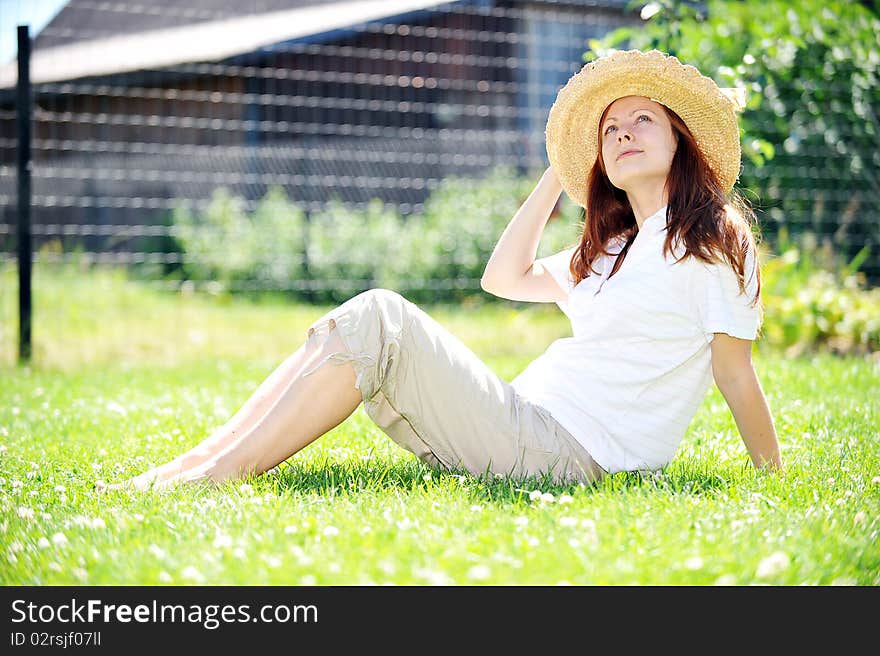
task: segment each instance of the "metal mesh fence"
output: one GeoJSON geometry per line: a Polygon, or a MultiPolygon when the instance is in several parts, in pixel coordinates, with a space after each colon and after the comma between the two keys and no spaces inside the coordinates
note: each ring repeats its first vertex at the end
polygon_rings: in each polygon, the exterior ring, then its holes
{"type": "MultiPolygon", "coordinates": [[[[482,0],[467,2],[304,2],[281,0],[241,3],[206,0],[180,5],[169,0],[146,3],[70,0],[34,40],[33,229],[36,263],[78,260],[146,268],[155,284],[177,288],[183,279],[216,269],[201,267],[208,251],[186,248],[181,217],[187,212],[197,223],[217,208],[217,190],[223,188],[243,215],[257,213],[273,187],[303,214],[302,249],[289,255],[288,275],[229,280],[230,288],[312,290],[342,285],[349,293],[371,282],[344,273],[348,262],[339,261],[340,275],[318,278],[309,275],[311,224],[334,201],[367,215],[372,199],[380,199],[405,221],[424,212],[428,201],[452,176],[479,185],[489,171],[502,167],[512,175],[531,176],[546,165],[543,125],[557,91],[580,66],[590,39],[641,19],[622,2],[531,2],[482,0]]],[[[777,173],[789,181],[754,190],[766,238],[772,241],[782,227],[796,235],[808,230],[849,258],[866,244],[876,247],[880,209],[876,170],[868,157],[858,195],[828,174],[851,165],[851,153],[829,164],[826,151],[790,150],[791,134],[781,127],[762,136],[778,146],[777,173]]],[[[16,224],[14,61],[0,71],[0,260],[14,259],[16,224]]],[[[401,289],[480,290],[477,276],[400,277],[401,289]]],[[[880,259],[871,256],[862,267],[871,283],[880,279],[880,259]]],[[[829,81],[827,94],[847,93],[829,81]]],[[[473,205],[473,222],[487,208],[473,205]]],[[[752,180],[761,175],[744,162],[752,180]]]]}

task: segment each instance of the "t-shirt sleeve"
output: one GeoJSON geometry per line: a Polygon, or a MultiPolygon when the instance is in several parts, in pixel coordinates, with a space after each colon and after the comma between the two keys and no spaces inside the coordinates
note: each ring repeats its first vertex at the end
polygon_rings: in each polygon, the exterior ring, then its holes
{"type": "Polygon", "coordinates": [[[756,339],[761,320],[761,300],[752,306],[757,288],[757,261],[753,252],[749,250],[745,263],[745,295],[741,292],[736,274],[727,262],[720,262],[699,267],[699,279],[695,289],[699,322],[708,342],[712,341],[715,333],[725,333],[733,337],[752,340],[756,339]]]}
{"type": "Polygon", "coordinates": [[[541,258],[535,260],[535,263],[540,263],[551,275],[564,292],[568,294],[572,291],[575,285],[570,273],[570,262],[576,247],[572,247],[551,255],[541,258]]]}

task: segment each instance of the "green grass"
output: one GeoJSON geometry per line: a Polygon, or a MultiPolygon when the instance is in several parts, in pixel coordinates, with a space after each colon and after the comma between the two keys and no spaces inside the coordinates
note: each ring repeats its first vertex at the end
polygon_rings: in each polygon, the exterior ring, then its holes
{"type": "MultiPolygon", "coordinates": [[[[351,418],[273,472],[241,484],[157,494],[93,493],[94,480],[115,481],[178,454],[224,422],[279,362],[302,342],[308,325],[329,308],[161,293],[108,272],[35,272],[35,358],[28,369],[15,366],[16,288],[13,269],[0,272],[0,585],[235,584],[668,584],[877,585],[880,581],[880,460],[879,362],[875,359],[818,354],[792,359],[758,345],[755,365],[775,418],[786,469],[784,478],[753,471],[725,402],[715,387],[708,393],[672,465],[657,475],[616,474],[594,488],[507,479],[484,480],[430,468],[394,444],[358,409],[351,418]],[[552,502],[529,498],[533,489],[554,495],[552,502]]],[[[424,307],[508,381],[557,337],[569,335],[567,322],[553,305],[424,307]]]]}

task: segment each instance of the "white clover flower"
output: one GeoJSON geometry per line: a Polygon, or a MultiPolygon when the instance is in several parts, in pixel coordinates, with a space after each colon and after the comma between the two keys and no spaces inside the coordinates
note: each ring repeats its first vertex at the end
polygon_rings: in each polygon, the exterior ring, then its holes
{"type": "Polygon", "coordinates": [[[225,548],[233,545],[233,541],[230,536],[223,534],[218,534],[215,538],[213,542],[213,547],[216,549],[225,548]]]}
{"type": "Polygon", "coordinates": [[[488,579],[491,575],[491,571],[488,566],[482,565],[477,565],[469,569],[467,573],[467,578],[475,580],[484,580],[488,579]]]}
{"type": "Polygon", "coordinates": [[[35,515],[35,511],[30,508],[22,506],[18,508],[17,513],[20,518],[27,520],[33,519],[35,515]]]}
{"type": "Polygon", "coordinates": [[[474,504],[476,505],[470,505],[470,512],[478,513],[482,511],[483,510],[483,506],[474,504]]]}
{"type": "Polygon", "coordinates": [[[568,516],[559,518],[559,524],[564,527],[573,527],[577,525],[578,521],[575,517],[566,517],[568,516]]]}
{"type": "Polygon", "coordinates": [[[250,484],[244,483],[242,483],[239,487],[239,491],[244,494],[248,495],[252,495],[253,493],[253,488],[250,484]]]}
{"type": "Polygon", "coordinates": [[[514,520],[515,525],[519,527],[523,527],[527,525],[529,523],[529,519],[525,516],[517,516],[514,520]]]}
{"type": "Polygon", "coordinates": [[[243,560],[245,559],[247,555],[244,549],[237,547],[232,551],[232,555],[236,558],[243,560]]]}
{"type": "Polygon", "coordinates": [[[541,498],[542,494],[540,490],[534,490],[529,493],[529,500],[534,501],[541,498]]]}
{"type": "Polygon", "coordinates": [[[414,575],[419,578],[427,581],[431,585],[439,586],[440,585],[449,585],[453,583],[448,576],[442,572],[423,568],[418,568],[413,571],[414,575]]]}
{"type": "Polygon", "coordinates": [[[0,453],[3,453],[7,451],[8,449],[7,445],[3,444],[1,445],[0,446],[0,453]]]}
{"type": "Polygon", "coordinates": [[[61,532],[56,532],[52,537],[52,542],[56,545],[63,545],[68,543],[66,536],[61,532]]]}
{"type": "Polygon", "coordinates": [[[760,561],[755,575],[759,578],[768,578],[773,576],[782,572],[790,566],[790,560],[787,554],[781,551],[777,551],[760,561]]]}
{"type": "Polygon", "coordinates": [[[92,529],[102,529],[106,528],[106,524],[104,520],[99,517],[95,517],[90,521],[90,525],[92,529]]]}
{"type": "Polygon", "coordinates": [[[282,560],[278,556],[270,555],[263,558],[268,566],[274,568],[281,566],[282,560]]]}
{"type": "Polygon", "coordinates": [[[173,581],[173,580],[169,573],[165,571],[160,571],[158,575],[158,580],[163,583],[169,583],[173,581]]]}
{"type": "Polygon", "coordinates": [[[56,562],[52,561],[47,566],[49,570],[57,572],[63,571],[61,565],[56,562]]]}
{"type": "Polygon", "coordinates": [[[106,404],[106,409],[110,411],[115,412],[123,416],[127,416],[127,411],[124,406],[115,401],[111,401],[106,404]]]}
{"type": "Polygon", "coordinates": [[[317,579],[312,575],[308,574],[301,577],[300,581],[300,585],[307,586],[312,586],[316,585],[317,579]]]}
{"type": "Polygon", "coordinates": [[[289,525],[284,528],[284,533],[287,534],[294,534],[298,532],[298,528],[293,525],[289,525]]]}
{"type": "Polygon", "coordinates": [[[27,479],[31,480],[37,477],[38,476],[38,472],[33,470],[27,473],[26,476],[27,479]]]}
{"type": "Polygon", "coordinates": [[[13,541],[9,546],[9,551],[14,554],[15,553],[22,551],[24,547],[23,546],[20,542],[16,541],[13,541]]]}
{"type": "Polygon", "coordinates": [[[876,485],[880,484],[880,476],[874,476],[871,481],[872,484],[876,485]]]}
{"type": "Polygon", "coordinates": [[[160,547],[154,544],[150,544],[147,549],[152,556],[157,559],[164,559],[167,555],[166,551],[160,547]]]}
{"type": "Polygon", "coordinates": [[[714,583],[715,586],[727,586],[727,587],[736,585],[737,580],[735,576],[731,574],[723,574],[716,579],[714,583]]]}
{"type": "Polygon", "coordinates": [[[704,562],[702,558],[698,556],[694,556],[686,560],[684,564],[686,569],[691,570],[698,570],[703,568],[704,562]]]}
{"type": "Polygon", "coordinates": [[[38,540],[37,544],[39,548],[48,548],[51,544],[47,538],[46,537],[42,537],[38,540]]]}
{"type": "Polygon", "coordinates": [[[87,580],[88,576],[88,572],[84,568],[78,567],[74,567],[71,571],[74,577],[81,581],[87,580]]]}
{"type": "Polygon", "coordinates": [[[333,526],[328,526],[324,528],[323,533],[324,537],[325,536],[331,537],[339,534],[339,530],[333,526]]]}
{"type": "Polygon", "coordinates": [[[407,530],[411,528],[416,525],[407,517],[405,517],[401,520],[395,523],[399,530],[407,530]]]}
{"type": "Polygon", "coordinates": [[[185,579],[196,581],[204,581],[204,576],[193,566],[188,566],[181,572],[181,576],[185,579]]]}
{"type": "Polygon", "coordinates": [[[11,484],[12,489],[14,490],[22,488],[24,484],[23,482],[17,479],[14,479],[11,484]]]}
{"type": "Polygon", "coordinates": [[[66,490],[65,486],[60,484],[55,486],[54,491],[60,493],[64,493],[66,490]]]}
{"type": "Polygon", "coordinates": [[[550,493],[545,493],[540,496],[541,503],[553,503],[555,500],[555,496],[550,493]]]}
{"type": "Polygon", "coordinates": [[[867,516],[864,511],[860,511],[854,516],[853,520],[856,525],[863,525],[867,520],[867,516]]]}
{"type": "Polygon", "coordinates": [[[558,501],[561,504],[565,504],[572,503],[573,501],[573,497],[569,495],[561,495],[558,501]]]}
{"type": "Polygon", "coordinates": [[[595,521],[589,518],[583,518],[580,523],[581,527],[594,533],[596,529],[596,525],[595,521]]]}

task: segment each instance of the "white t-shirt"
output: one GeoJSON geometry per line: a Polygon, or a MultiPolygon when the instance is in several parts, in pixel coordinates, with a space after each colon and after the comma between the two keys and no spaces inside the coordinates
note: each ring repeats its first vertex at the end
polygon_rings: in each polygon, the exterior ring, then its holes
{"type": "MultiPolygon", "coordinates": [[[[538,260],[568,294],[568,300],[557,304],[571,321],[573,337],[556,340],[511,382],[517,393],[548,410],[586,449],[596,462],[608,472],[661,469],[670,462],[712,382],[710,344],[716,332],[751,340],[755,339],[760,321],[760,304],[750,308],[757,286],[755,253],[750,253],[746,263],[746,295],[741,294],[734,270],[726,263],[707,264],[691,256],[676,264],[673,255],[662,256],[666,230],[666,206],[645,220],[618,271],[608,279],[615,257],[602,255],[593,264],[594,273],[574,286],[568,267],[574,247],[538,260]]],[[[615,255],[624,245],[623,240],[615,239],[607,248],[615,255]]],[[[685,248],[678,243],[675,256],[680,257],[685,248]]]]}

